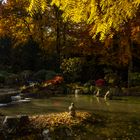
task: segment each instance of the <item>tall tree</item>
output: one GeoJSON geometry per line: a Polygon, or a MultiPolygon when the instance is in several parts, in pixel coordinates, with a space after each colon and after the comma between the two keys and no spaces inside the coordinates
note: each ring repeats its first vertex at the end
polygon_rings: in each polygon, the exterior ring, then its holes
{"type": "Polygon", "coordinates": [[[137,17],[137,13],[139,13],[140,7],[139,8],[140,2],[139,0],[134,0],[130,1],[126,0],[100,0],[101,1],[95,0],[81,0],[83,1],[75,0],[77,1],[69,0],[70,1],[53,0],[52,3],[58,6],[64,11],[62,16],[66,19],[70,19],[75,22],[77,22],[86,21],[91,27],[90,33],[92,34],[93,38],[96,38],[98,34],[98,36],[101,41],[103,41],[107,38],[112,38],[115,33],[118,32],[123,31],[124,33],[126,44],[125,46],[128,53],[128,88],[130,84],[130,75],[132,67],[132,51],[131,51],[133,43],[132,44],[131,33],[131,27],[132,29],[131,22],[133,22],[137,17]]]}

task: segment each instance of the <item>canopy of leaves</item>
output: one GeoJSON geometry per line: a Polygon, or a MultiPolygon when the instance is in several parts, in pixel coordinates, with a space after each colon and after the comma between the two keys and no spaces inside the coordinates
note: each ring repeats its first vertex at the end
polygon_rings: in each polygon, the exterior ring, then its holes
{"type": "Polygon", "coordinates": [[[16,42],[15,44],[27,41],[28,37],[30,36],[33,29],[33,21],[29,16],[26,10],[26,9],[29,5],[29,2],[27,0],[19,1],[21,2],[14,0],[9,0],[3,5],[2,6],[2,14],[0,16],[0,28],[1,26],[0,32],[0,36],[8,36],[13,39],[14,42],[16,42]]]}
{"type": "Polygon", "coordinates": [[[123,26],[126,21],[133,19],[136,15],[137,11],[139,7],[140,1],[138,0],[134,0],[130,1],[126,0],[83,0],[74,0],[76,1],[70,0],[63,0],[65,1],[57,0],[53,0],[52,3],[53,4],[54,4],[61,8],[60,9],[64,11],[63,15],[64,19],[70,19],[75,22],[77,22],[86,21],[88,25],[89,23],[91,26],[91,35],[92,33],[94,38],[95,37],[99,34],[100,34],[100,40],[104,40],[109,34],[111,37],[114,30],[118,31],[119,30],[121,26],[123,26]]]}
{"type": "MultiPolygon", "coordinates": [[[[90,0],[52,0],[52,5],[55,5],[60,8],[63,12],[63,16],[64,20],[68,20],[69,19],[73,21],[74,22],[78,23],[83,21],[87,22],[87,24],[91,25],[91,30],[90,32],[94,38],[98,35],[100,35],[100,40],[104,40],[108,35],[111,38],[113,35],[114,30],[117,31],[128,21],[136,17],[137,12],[139,8],[140,1],[138,0],[90,0]]],[[[36,0],[32,0],[30,4],[29,11],[40,10],[44,11],[43,10],[45,6],[46,8],[46,0],[42,0],[40,1],[36,0]]]]}

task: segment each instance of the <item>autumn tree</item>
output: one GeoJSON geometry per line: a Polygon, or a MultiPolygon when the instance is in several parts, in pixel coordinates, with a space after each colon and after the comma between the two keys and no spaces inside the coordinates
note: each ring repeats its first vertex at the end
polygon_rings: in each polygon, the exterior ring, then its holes
{"type": "MultiPolygon", "coordinates": [[[[50,39],[56,46],[56,50],[60,55],[60,51],[66,52],[70,51],[75,53],[88,54],[93,54],[98,53],[102,59],[101,63],[105,63],[113,61],[115,65],[118,65],[117,61],[126,65],[130,64],[128,67],[132,66],[132,50],[133,41],[139,42],[139,8],[140,0],[134,0],[130,1],[126,0],[91,0],[62,0],[64,1],[58,0],[40,0],[42,1],[34,0],[30,0],[30,5],[27,4],[25,7],[28,7],[27,16],[30,20],[27,25],[25,29],[28,29],[35,40],[38,40],[43,46],[47,45],[50,39]],[[73,29],[70,29],[70,23],[67,27],[62,25],[67,25],[64,23],[72,21],[73,29]],[[67,41],[70,41],[69,45],[74,46],[67,49],[68,43],[67,41]],[[91,42],[91,36],[94,39],[91,42]],[[103,56],[106,56],[106,59],[103,59],[103,56]],[[113,46],[117,43],[117,47],[113,46]],[[54,38],[57,42],[54,43],[54,38]],[[94,46],[94,50],[92,47],[90,46],[94,46]],[[100,46],[106,46],[101,48],[100,46]],[[82,31],[84,29],[87,31],[82,31]],[[50,5],[51,2],[52,8],[50,5]]],[[[19,3],[22,1],[18,1],[19,3]]]]}
{"type": "Polygon", "coordinates": [[[29,33],[30,35],[30,30],[31,22],[29,23],[28,24],[29,18],[27,15],[28,13],[26,12],[27,2],[26,0],[21,2],[20,4],[14,0],[8,0],[7,3],[3,4],[2,15],[0,16],[1,20],[0,19],[1,29],[0,36],[2,36],[6,35],[12,38],[13,43],[19,43],[19,39],[21,42],[27,40],[29,33]]]}
{"type": "MultiPolygon", "coordinates": [[[[127,1],[129,0],[116,0],[118,1],[112,0],[107,1],[105,0],[99,0],[101,1],[95,0],[81,0],[83,1],[75,0],[76,1],[71,0],[67,1],[67,0],[62,1],[60,0],[52,0],[52,5],[54,4],[60,8],[63,12],[63,16],[64,20],[70,20],[77,23],[84,21],[89,25],[90,25],[90,34],[95,38],[99,37],[100,40],[103,41],[108,38],[112,38],[116,33],[121,32],[121,37],[125,39],[125,45],[124,43],[126,53],[125,58],[127,57],[127,60],[129,64],[128,69],[129,73],[132,66],[131,65],[132,56],[131,52],[132,46],[132,38],[131,34],[132,28],[132,22],[134,22],[138,17],[140,0],[127,1]]],[[[40,3],[40,7],[42,4],[44,3],[40,3]]],[[[124,39],[119,39],[122,40],[124,39]]]]}
{"type": "MultiPolygon", "coordinates": [[[[29,14],[27,10],[26,10],[29,5],[29,1],[27,0],[20,1],[14,0],[7,0],[7,2],[2,4],[1,3],[0,26],[0,38],[10,38],[11,42],[10,46],[14,48],[14,54],[19,54],[16,52],[22,53],[24,52],[24,55],[20,55],[22,56],[26,56],[25,52],[28,53],[28,47],[33,48],[32,44],[29,43],[34,42],[39,43],[39,47],[44,51],[41,52],[42,56],[41,60],[45,62],[46,61],[56,61],[59,60],[54,58],[56,58],[56,54],[60,52],[60,44],[64,44],[62,43],[66,41],[60,41],[62,40],[62,30],[60,26],[62,27],[60,14],[58,9],[55,5],[55,7],[50,7],[48,4],[47,7],[44,7],[44,12],[38,11],[40,10],[35,10],[34,12],[29,14]],[[27,46],[27,44],[29,45],[24,51],[20,51],[23,49],[23,46],[27,46]],[[49,55],[52,54],[54,55],[49,55]]],[[[51,64],[53,68],[56,67],[56,63],[49,63],[47,64],[50,69],[51,64]]],[[[17,59],[13,64],[18,63],[18,65],[20,60],[21,62],[21,59],[17,59]]],[[[30,57],[28,54],[29,57],[28,57],[23,60],[28,60],[26,59],[30,57]]],[[[63,38],[66,38],[63,34],[63,38]]],[[[0,47],[2,47],[2,44],[0,44],[0,47]]],[[[39,67],[39,62],[38,65],[39,67]]]]}

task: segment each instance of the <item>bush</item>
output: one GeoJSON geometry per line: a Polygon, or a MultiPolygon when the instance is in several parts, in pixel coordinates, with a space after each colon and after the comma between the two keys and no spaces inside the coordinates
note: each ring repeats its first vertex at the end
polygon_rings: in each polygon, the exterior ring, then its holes
{"type": "Polygon", "coordinates": [[[0,83],[4,83],[5,79],[5,76],[0,74],[0,83]]]}
{"type": "Polygon", "coordinates": [[[8,85],[14,85],[18,84],[18,75],[16,74],[11,73],[7,78],[6,76],[5,83],[8,85]]]}
{"type": "Polygon", "coordinates": [[[45,79],[46,80],[50,80],[56,76],[58,74],[56,72],[47,70],[46,72],[45,79]]]}
{"type": "Polygon", "coordinates": [[[64,59],[61,64],[61,67],[60,67],[63,73],[67,80],[73,82],[77,80],[80,76],[80,73],[82,69],[82,65],[84,61],[80,58],[76,57],[72,58],[64,59]]]}
{"type": "Polygon", "coordinates": [[[131,86],[133,86],[140,85],[140,73],[136,72],[132,72],[134,73],[130,73],[131,86]]]}
{"type": "Polygon", "coordinates": [[[43,81],[52,79],[53,77],[57,75],[56,72],[48,70],[43,69],[37,72],[33,75],[33,79],[39,81],[43,81]]]}
{"type": "Polygon", "coordinates": [[[46,80],[45,79],[46,73],[48,72],[44,69],[41,70],[37,72],[33,75],[33,80],[42,81],[46,80]]]}
{"type": "Polygon", "coordinates": [[[21,84],[25,84],[31,77],[33,73],[31,70],[26,70],[22,71],[22,72],[17,75],[19,75],[19,79],[18,79],[20,83],[21,84]]]}
{"type": "Polygon", "coordinates": [[[0,83],[5,83],[6,78],[11,74],[6,71],[0,71],[0,83]]]}
{"type": "Polygon", "coordinates": [[[43,81],[42,86],[45,87],[49,86],[50,85],[58,85],[63,83],[64,82],[64,78],[61,76],[57,76],[53,77],[53,78],[49,80],[43,81]]]}

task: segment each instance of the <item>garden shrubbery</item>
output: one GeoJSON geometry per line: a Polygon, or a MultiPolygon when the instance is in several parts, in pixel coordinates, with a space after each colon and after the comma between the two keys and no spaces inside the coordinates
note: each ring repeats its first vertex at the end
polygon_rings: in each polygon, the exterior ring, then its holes
{"type": "Polygon", "coordinates": [[[140,87],[140,73],[138,72],[132,72],[134,73],[130,73],[131,85],[132,86],[138,86],[139,85],[140,87]]]}
{"type": "MultiPolygon", "coordinates": [[[[98,122],[100,122],[99,118],[98,118],[93,114],[87,112],[83,112],[77,111],[76,114],[77,115],[73,118],[69,113],[69,112],[56,113],[40,115],[35,115],[29,116],[29,117],[28,121],[24,123],[21,126],[19,122],[16,122],[16,124],[14,127],[15,129],[11,131],[10,132],[6,130],[7,134],[6,138],[10,139],[27,140],[36,140],[40,139],[41,140],[45,139],[48,140],[50,139],[55,140],[72,139],[78,139],[78,137],[82,137],[86,135],[84,134],[92,133],[89,128],[89,126],[97,125],[95,124],[98,122]]],[[[4,139],[4,134],[3,137],[1,135],[0,138],[4,139]]],[[[0,132],[2,132],[1,129],[0,132]]],[[[12,127],[11,125],[10,128],[12,127]]]]}
{"type": "Polygon", "coordinates": [[[82,70],[82,65],[84,61],[83,59],[76,57],[72,57],[74,58],[63,59],[62,64],[61,62],[61,67],[60,67],[67,81],[71,82],[75,82],[79,77],[80,79],[80,73],[82,70]]]}

